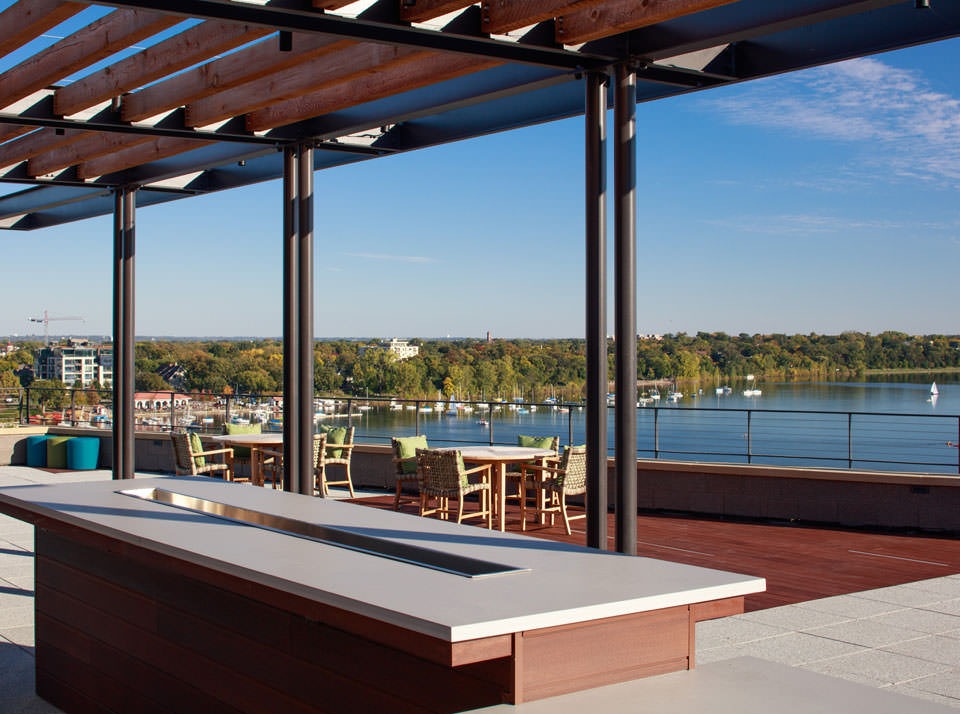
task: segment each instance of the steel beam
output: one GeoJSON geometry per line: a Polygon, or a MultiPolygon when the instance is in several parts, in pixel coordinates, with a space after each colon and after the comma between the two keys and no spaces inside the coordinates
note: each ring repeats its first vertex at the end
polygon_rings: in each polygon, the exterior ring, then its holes
{"type": "Polygon", "coordinates": [[[117,479],[132,479],[135,474],[135,443],[133,406],[135,385],[135,214],[136,189],[126,187],[116,190],[114,198],[114,255],[113,278],[114,285],[113,326],[113,377],[112,382],[113,404],[113,461],[112,478],[117,479]]]}
{"type": "Polygon", "coordinates": [[[606,397],[608,380],[607,341],[606,337],[607,319],[606,170],[606,118],[608,78],[605,74],[589,73],[586,78],[585,115],[585,210],[586,254],[585,258],[586,310],[586,383],[587,509],[587,546],[607,551],[608,462],[606,397]]]}
{"type": "Polygon", "coordinates": [[[127,471],[125,464],[126,453],[123,447],[123,425],[126,419],[126,405],[123,399],[120,377],[122,370],[121,352],[123,347],[123,331],[125,302],[123,296],[124,257],[123,210],[124,206],[123,191],[117,189],[113,194],[113,265],[112,275],[113,283],[112,350],[113,376],[111,384],[112,396],[112,478],[116,480],[123,479],[127,471]]]}
{"type": "Polygon", "coordinates": [[[297,177],[298,171],[297,152],[295,147],[286,147],[283,153],[283,229],[282,242],[283,260],[282,283],[283,305],[284,405],[284,490],[299,493],[300,453],[300,424],[297,395],[300,382],[298,276],[298,248],[297,237],[298,215],[297,209],[298,189],[297,177]]]}
{"type": "MultiPolygon", "coordinates": [[[[314,428],[313,307],[313,149],[310,145],[300,145],[297,159],[297,256],[298,286],[297,295],[299,322],[298,329],[298,347],[299,375],[297,411],[300,461],[299,468],[299,490],[301,494],[312,495],[314,490],[313,435],[314,428]]],[[[295,478],[291,472],[291,479],[295,478]]]]}
{"type": "Polygon", "coordinates": [[[633,68],[620,64],[616,69],[614,112],[615,117],[614,167],[615,216],[615,332],[616,348],[615,469],[617,490],[615,547],[618,552],[635,555],[637,528],[637,416],[636,253],[636,78],[633,68]]]}

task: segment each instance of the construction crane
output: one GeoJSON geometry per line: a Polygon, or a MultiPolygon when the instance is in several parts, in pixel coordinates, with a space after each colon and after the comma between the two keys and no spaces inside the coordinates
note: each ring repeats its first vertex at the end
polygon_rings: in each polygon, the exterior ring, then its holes
{"type": "Polygon", "coordinates": [[[53,317],[49,316],[47,310],[44,309],[42,317],[35,318],[31,317],[26,319],[31,322],[44,324],[44,342],[45,346],[49,346],[49,322],[54,321],[76,321],[74,320],[84,321],[84,317],[74,316],[59,316],[53,317]]]}

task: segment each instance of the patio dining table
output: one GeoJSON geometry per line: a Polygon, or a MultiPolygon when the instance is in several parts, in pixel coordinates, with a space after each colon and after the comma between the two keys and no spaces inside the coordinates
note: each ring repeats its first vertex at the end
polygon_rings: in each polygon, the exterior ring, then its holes
{"type": "Polygon", "coordinates": [[[220,442],[228,446],[238,446],[250,448],[251,452],[251,483],[258,486],[264,486],[262,449],[282,450],[284,437],[282,432],[275,433],[262,433],[219,435],[212,436],[207,438],[220,442]]]}
{"type": "Polygon", "coordinates": [[[496,508],[497,518],[497,526],[501,532],[506,530],[506,474],[508,465],[524,463],[555,455],[554,450],[531,447],[488,445],[490,446],[476,446],[448,447],[452,450],[459,450],[466,464],[483,465],[490,464],[493,468],[492,497],[496,508]]]}

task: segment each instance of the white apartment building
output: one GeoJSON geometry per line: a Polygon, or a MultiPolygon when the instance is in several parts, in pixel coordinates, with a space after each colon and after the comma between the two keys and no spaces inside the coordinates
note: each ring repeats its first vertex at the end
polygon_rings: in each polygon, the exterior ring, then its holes
{"type": "Polygon", "coordinates": [[[71,387],[79,380],[83,387],[87,387],[96,381],[102,386],[108,386],[112,381],[112,365],[113,361],[112,348],[94,344],[82,339],[68,339],[62,344],[48,346],[39,351],[35,360],[34,371],[37,379],[58,380],[71,387]]]}

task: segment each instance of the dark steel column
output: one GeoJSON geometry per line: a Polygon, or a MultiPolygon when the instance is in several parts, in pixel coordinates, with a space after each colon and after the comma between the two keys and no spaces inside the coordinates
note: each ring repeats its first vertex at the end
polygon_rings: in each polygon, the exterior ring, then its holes
{"type": "Polygon", "coordinates": [[[618,552],[636,555],[637,517],[637,440],[636,268],[636,73],[631,67],[620,65],[616,68],[614,169],[615,195],[615,327],[616,350],[615,465],[617,497],[615,546],[618,552]]]}
{"type": "Polygon", "coordinates": [[[587,546],[607,551],[607,509],[608,499],[607,476],[607,413],[606,398],[608,379],[607,342],[606,337],[607,317],[606,174],[606,102],[608,79],[605,74],[589,73],[586,78],[585,125],[585,172],[586,364],[587,526],[587,546]]]}
{"type": "Polygon", "coordinates": [[[313,449],[314,414],[313,297],[313,163],[314,151],[312,145],[301,145],[298,155],[298,229],[297,233],[298,249],[298,301],[299,323],[298,331],[299,381],[298,419],[300,466],[299,473],[300,493],[312,495],[314,484],[313,449]]]}
{"type": "Polygon", "coordinates": [[[300,426],[297,393],[299,382],[299,368],[298,333],[299,321],[297,293],[298,288],[297,271],[297,227],[298,223],[297,198],[297,158],[295,148],[286,147],[283,156],[283,253],[282,284],[283,299],[284,413],[283,425],[284,433],[284,463],[285,467],[284,490],[299,492],[299,483],[300,457],[298,430],[300,426]]]}
{"type": "Polygon", "coordinates": [[[124,463],[125,459],[122,426],[127,411],[119,379],[122,373],[123,326],[124,322],[123,275],[124,240],[123,235],[124,220],[123,215],[123,191],[117,188],[114,193],[113,238],[114,242],[113,261],[113,318],[112,327],[113,341],[112,366],[113,374],[111,383],[112,395],[112,479],[121,479],[127,471],[124,463]]]}
{"type": "Polygon", "coordinates": [[[136,189],[128,188],[123,191],[123,240],[124,244],[123,259],[123,325],[124,341],[122,355],[123,368],[122,375],[122,396],[124,404],[124,414],[122,422],[122,448],[125,452],[123,478],[133,478],[135,471],[135,443],[134,420],[135,369],[135,231],[136,189]]]}

